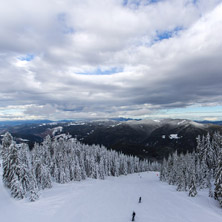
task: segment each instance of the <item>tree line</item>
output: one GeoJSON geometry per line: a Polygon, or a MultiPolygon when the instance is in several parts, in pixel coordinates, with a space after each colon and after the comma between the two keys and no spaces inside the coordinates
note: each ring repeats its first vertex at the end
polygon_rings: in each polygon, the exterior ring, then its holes
{"type": "Polygon", "coordinates": [[[222,136],[219,132],[215,132],[211,137],[209,133],[205,136],[197,136],[197,146],[195,151],[191,153],[182,154],[178,154],[177,151],[171,155],[169,155],[168,160],[164,159],[161,167],[160,176],[160,180],[168,182],[170,184],[177,186],[177,191],[188,191],[188,196],[196,196],[197,192],[201,189],[208,188],[209,192],[209,196],[214,198],[219,201],[222,208],[222,136]]]}
{"type": "Polygon", "coordinates": [[[48,135],[41,144],[36,143],[31,151],[27,143],[16,144],[11,134],[7,132],[2,139],[2,148],[3,182],[5,186],[9,189],[12,197],[19,199],[27,198],[31,201],[34,201],[39,198],[39,191],[48,188],[52,188],[53,182],[62,183],[67,183],[71,181],[79,181],[88,178],[103,179],[107,176],[116,176],[125,175],[133,173],[146,171],[150,170],[155,171],[160,169],[160,164],[156,162],[150,162],[147,160],[141,160],[137,157],[125,155],[121,153],[111,150],[107,150],[104,146],[94,145],[86,145],[79,142],[70,136],[65,134],[56,136],[52,138],[48,135]]]}

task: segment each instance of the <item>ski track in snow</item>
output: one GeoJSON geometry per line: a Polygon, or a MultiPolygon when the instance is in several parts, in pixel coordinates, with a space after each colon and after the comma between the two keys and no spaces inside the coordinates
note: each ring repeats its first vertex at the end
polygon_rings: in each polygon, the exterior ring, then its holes
{"type": "Polygon", "coordinates": [[[168,184],[160,182],[156,172],[146,172],[144,173],[122,176],[117,178],[113,177],[109,177],[104,180],[97,180],[89,179],[79,182],[72,182],[68,184],[54,184],[53,188],[41,192],[40,199],[35,202],[29,202],[26,200],[15,200],[11,198],[8,191],[3,186],[2,181],[0,181],[0,221],[3,222],[38,222],[118,222],[131,221],[132,211],[136,212],[135,222],[142,222],[217,222],[222,221],[222,210],[214,199],[207,197],[207,191],[203,191],[199,192],[197,198],[188,197],[186,192],[177,192],[175,186],[169,186],[168,184]],[[142,198],[142,203],[139,204],[138,202],[140,195],[142,198]]]}

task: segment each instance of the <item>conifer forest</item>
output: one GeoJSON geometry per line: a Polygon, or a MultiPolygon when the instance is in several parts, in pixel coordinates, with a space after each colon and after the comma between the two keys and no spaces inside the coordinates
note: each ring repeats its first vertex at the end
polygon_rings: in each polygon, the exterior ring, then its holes
{"type": "Polygon", "coordinates": [[[175,185],[177,191],[188,191],[188,195],[192,197],[196,196],[199,190],[207,188],[209,191],[209,196],[219,201],[221,208],[222,206],[222,135],[216,131],[211,137],[209,133],[205,136],[197,136],[197,146],[195,151],[191,153],[182,154],[178,154],[177,151],[171,155],[169,155],[168,160],[164,159],[161,167],[160,176],[160,180],[168,182],[171,185],[175,185]]]}
{"type": "Polygon", "coordinates": [[[107,150],[104,146],[94,145],[91,146],[82,144],[70,136],[63,134],[52,138],[48,135],[41,144],[35,144],[33,149],[30,151],[29,147],[26,143],[16,144],[10,133],[6,133],[3,138],[2,145],[3,184],[9,189],[12,197],[18,199],[28,198],[31,201],[36,201],[39,197],[39,191],[47,188],[51,188],[54,182],[63,184],[72,181],[80,181],[88,178],[103,179],[107,176],[113,176],[117,177],[121,175],[125,175],[138,172],[142,172],[150,170],[160,170],[160,164],[156,162],[151,163],[146,160],[141,160],[137,157],[125,155],[112,150],[107,150]]]}

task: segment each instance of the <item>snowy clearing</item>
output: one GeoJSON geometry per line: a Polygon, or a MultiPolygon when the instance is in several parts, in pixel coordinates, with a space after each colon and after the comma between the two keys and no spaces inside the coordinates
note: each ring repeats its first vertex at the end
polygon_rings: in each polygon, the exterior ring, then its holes
{"type": "Polygon", "coordinates": [[[156,172],[145,172],[147,173],[134,174],[126,176],[117,177],[110,177],[105,180],[88,179],[80,182],[74,182],[67,184],[54,184],[53,189],[44,190],[41,194],[40,199],[35,202],[29,202],[25,200],[18,201],[10,198],[9,194],[0,181],[0,222],[11,222],[15,221],[20,222],[62,222],[118,222],[131,221],[131,215],[134,210],[136,213],[135,221],[142,222],[197,222],[210,222],[208,221],[218,222],[222,222],[222,210],[219,206],[218,202],[211,198],[207,198],[207,191],[203,191],[194,198],[187,196],[187,193],[175,191],[176,186],[169,186],[168,184],[160,182],[156,172]],[[137,203],[140,196],[142,197],[142,203],[137,203]]]}
{"type": "Polygon", "coordinates": [[[179,138],[178,134],[170,134],[169,138],[172,139],[179,139],[180,137],[179,138]]]}

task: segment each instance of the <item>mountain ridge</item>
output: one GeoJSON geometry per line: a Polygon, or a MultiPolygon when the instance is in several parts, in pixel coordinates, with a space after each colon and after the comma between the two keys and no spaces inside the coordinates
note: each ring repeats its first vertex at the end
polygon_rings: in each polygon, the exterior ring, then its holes
{"type": "Polygon", "coordinates": [[[43,138],[48,134],[55,135],[62,133],[70,134],[75,138],[84,143],[89,145],[96,144],[104,145],[109,149],[117,150],[129,155],[135,155],[144,158],[148,158],[158,160],[160,160],[176,150],[179,152],[185,152],[194,150],[196,146],[196,137],[199,135],[204,135],[218,131],[222,132],[222,126],[210,123],[206,124],[184,119],[170,119],[152,120],[148,119],[144,120],[132,120],[122,121],[112,120],[83,121],[71,121],[34,123],[12,126],[1,126],[0,131],[1,135],[8,130],[16,138],[18,142],[23,142],[26,140],[29,144],[32,147],[35,142],[42,142],[43,138]]]}

